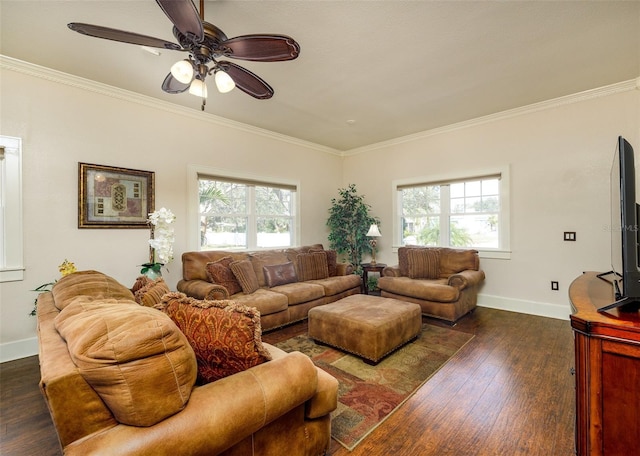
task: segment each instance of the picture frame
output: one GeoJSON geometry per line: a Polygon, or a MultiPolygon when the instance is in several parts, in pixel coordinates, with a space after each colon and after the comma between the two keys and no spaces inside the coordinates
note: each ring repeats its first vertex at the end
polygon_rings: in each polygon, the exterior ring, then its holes
{"type": "Polygon", "coordinates": [[[78,228],[134,228],[149,229],[148,214],[154,211],[155,201],[155,172],[147,171],[78,162],[78,228]]]}

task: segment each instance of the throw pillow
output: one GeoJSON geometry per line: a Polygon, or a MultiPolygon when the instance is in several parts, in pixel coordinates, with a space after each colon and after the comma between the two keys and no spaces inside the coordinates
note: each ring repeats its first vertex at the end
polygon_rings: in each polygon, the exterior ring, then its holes
{"type": "Polygon", "coordinates": [[[197,376],[197,366],[194,353],[186,338],[170,318],[155,309],[141,306],[133,301],[123,302],[112,298],[100,300],[87,296],[77,296],[75,300],[61,311],[54,319],[55,327],[66,342],[70,354],[81,375],[97,393],[111,411],[118,422],[133,426],[151,426],[182,410],[188,401],[197,376]]]}
{"type": "Polygon", "coordinates": [[[326,253],[324,251],[320,252],[314,252],[306,254],[302,254],[297,256],[298,262],[299,280],[302,281],[315,280],[328,278],[329,276],[328,272],[327,257],[326,253]]]}
{"type": "Polygon", "coordinates": [[[260,314],[256,308],[244,306],[228,300],[213,301],[199,300],[187,296],[181,293],[172,293],[164,296],[162,304],[157,307],[164,311],[176,324],[185,335],[195,352],[198,366],[198,383],[208,383],[242,371],[271,359],[271,355],[262,344],[260,314]]]}
{"type": "Polygon", "coordinates": [[[267,286],[270,288],[280,285],[297,282],[297,277],[293,262],[288,262],[283,264],[263,266],[263,270],[267,286]]]}
{"type": "Polygon", "coordinates": [[[244,294],[251,294],[259,289],[259,285],[251,261],[247,259],[248,260],[233,261],[235,262],[230,263],[230,268],[240,285],[244,294]]]}
{"type": "Polygon", "coordinates": [[[327,258],[328,274],[329,277],[333,277],[337,275],[337,251],[333,250],[311,249],[310,251],[311,253],[320,252],[324,252],[327,258]]]}
{"type": "Polygon", "coordinates": [[[437,279],[440,273],[439,267],[440,259],[439,251],[435,249],[420,248],[418,249],[408,249],[407,253],[408,277],[412,278],[437,279]]]}
{"type": "Polygon", "coordinates": [[[135,301],[139,304],[148,307],[152,307],[161,301],[163,295],[170,292],[170,290],[163,278],[158,278],[156,281],[148,280],[147,284],[138,289],[135,293],[135,301]]]}
{"type": "Polygon", "coordinates": [[[224,286],[230,295],[238,293],[242,291],[242,288],[231,269],[230,264],[234,261],[231,257],[227,256],[216,261],[207,263],[205,269],[210,282],[224,286]]]}

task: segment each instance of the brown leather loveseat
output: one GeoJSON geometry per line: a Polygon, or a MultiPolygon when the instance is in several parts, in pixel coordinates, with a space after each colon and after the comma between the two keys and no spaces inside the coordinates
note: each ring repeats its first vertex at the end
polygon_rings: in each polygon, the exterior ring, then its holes
{"type": "Polygon", "coordinates": [[[315,456],[325,454],[330,444],[330,412],[336,408],[338,383],[332,376],[315,367],[308,357],[298,352],[286,353],[268,344],[264,344],[272,359],[206,384],[195,384],[198,368],[194,352],[184,335],[168,315],[159,310],[136,303],[132,292],[113,279],[95,271],[84,271],[62,277],[49,292],[43,293],[38,297],[37,309],[41,390],[49,409],[64,455],[204,455],[298,455],[315,456]]]}
{"type": "Polygon", "coordinates": [[[307,318],[308,310],[316,306],[331,303],[350,295],[360,293],[361,277],[353,273],[353,265],[337,262],[335,251],[323,249],[322,243],[294,248],[265,250],[253,252],[235,252],[222,250],[185,252],[182,256],[183,279],[178,282],[177,290],[197,299],[231,299],[239,303],[257,308],[261,315],[262,329],[268,330],[307,318]]]}
{"type": "Polygon", "coordinates": [[[478,251],[470,249],[459,249],[436,247],[405,246],[398,249],[398,265],[385,267],[378,282],[378,287],[381,291],[381,296],[417,303],[421,306],[423,315],[438,318],[453,323],[476,308],[478,289],[485,278],[484,272],[480,269],[478,251]]]}

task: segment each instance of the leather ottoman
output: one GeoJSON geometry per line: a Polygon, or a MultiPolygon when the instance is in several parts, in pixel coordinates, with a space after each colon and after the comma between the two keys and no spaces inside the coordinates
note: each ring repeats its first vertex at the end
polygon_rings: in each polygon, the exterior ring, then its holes
{"type": "Polygon", "coordinates": [[[312,308],[308,313],[308,333],[310,338],[322,343],[356,355],[371,363],[377,363],[385,356],[401,346],[417,337],[421,331],[422,323],[421,309],[419,305],[394,299],[358,294],[346,297],[333,303],[312,308]]]}

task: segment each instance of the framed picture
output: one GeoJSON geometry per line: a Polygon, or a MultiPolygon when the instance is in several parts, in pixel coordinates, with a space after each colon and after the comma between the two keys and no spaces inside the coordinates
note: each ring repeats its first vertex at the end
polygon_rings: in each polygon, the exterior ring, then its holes
{"type": "Polygon", "coordinates": [[[154,179],[154,172],[107,166],[83,163],[79,163],[78,172],[79,179],[78,186],[78,228],[149,228],[147,220],[148,214],[154,211],[155,198],[154,179]]]}

